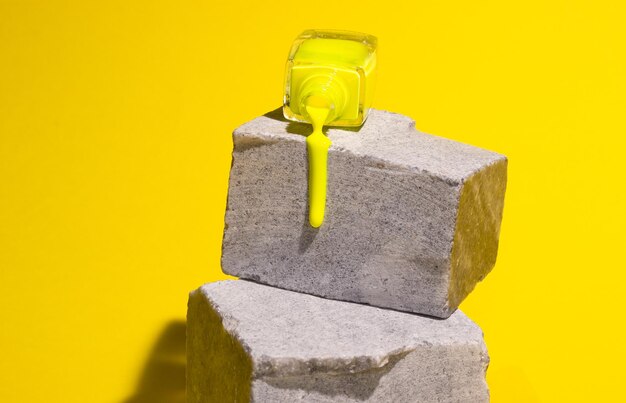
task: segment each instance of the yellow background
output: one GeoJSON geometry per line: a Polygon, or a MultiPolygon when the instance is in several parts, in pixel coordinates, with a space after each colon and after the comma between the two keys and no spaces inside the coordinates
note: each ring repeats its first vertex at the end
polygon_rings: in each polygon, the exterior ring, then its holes
{"type": "Polygon", "coordinates": [[[183,385],[184,320],[188,290],[221,277],[219,259],[231,148],[230,132],[238,125],[281,105],[283,68],[291,42],[305,27],[360,30],[379,36],[380,73],[374,107],[411,115],[419,129],[504,153],[509,157],[509,180],[497,267],[461,307],[484,328],[492,362],[487,375],[494,402],[624,402],[623,365],[626,359],[623,326],[625,224],[624,155],[626,92],[626,17],[624,1],[429,1],[377,2],[320,0],[314,8],[305,2],[187,1],[0,1],[0,402],[179,402],[183,385]]]}

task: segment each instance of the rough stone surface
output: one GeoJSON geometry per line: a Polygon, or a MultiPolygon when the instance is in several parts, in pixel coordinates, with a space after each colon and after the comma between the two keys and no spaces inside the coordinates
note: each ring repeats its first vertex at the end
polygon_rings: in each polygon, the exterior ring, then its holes
{"type": "Polygon", "coordinates": [[[365,124],[358,130],[327,129],[327,133],[333,144],[329,151],[328,169],[329,173],[325,223],[317,230],[308,225],[306,136],[312,131],[309,125],[285,121],[279,109],[240,126],[233,134],[234,147],[223,242],[222,267],[226,273],[283,288],[340,300],[350,301],[447,318],[495,264],[506,181],[506,158],[502,155],[446,139],[417,132],[412,119],[395,113],[373,110],[365,124]]]}
{"type": "Polygon", "coordinates": [[[187,397],[189,403],[230,402],[424,402],[488,402],[489,395],[485,374],[489,359],[480,328],[458,310],[446,320],[432,318],[364,305],[325,299],[241,280],[229,280],[205,285],[190,294],[187,343],[188,364],[187,375],[187,397]]]}

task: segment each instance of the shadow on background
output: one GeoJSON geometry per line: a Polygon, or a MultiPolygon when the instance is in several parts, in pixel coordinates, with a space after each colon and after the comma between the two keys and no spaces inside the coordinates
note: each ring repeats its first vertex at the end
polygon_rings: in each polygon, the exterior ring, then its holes
{"type": "Polygon", "coordinates": [[[168,324],[157,341],[150,355],[139,380],[135,394],[130,398],[121,403],[185,403],[185,379],[186,357],[186,323],[182,321],[173,321],[168,324]]]}

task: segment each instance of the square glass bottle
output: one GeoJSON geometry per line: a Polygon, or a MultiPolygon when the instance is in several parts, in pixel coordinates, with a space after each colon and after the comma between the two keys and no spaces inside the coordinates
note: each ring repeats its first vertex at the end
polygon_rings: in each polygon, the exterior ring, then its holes
{"type": "Polygon", "coordinates": [[[307,30],[298,36],[291,47],[286,68],[283,104],[283,112],[286,119],[302,122],[311,122],[306,106],[307,104],[323,102],[329,107],[330,111],[324,124],[334,126],[361,126],[366,119],[372,102],[376,78],[376,58],[377,38],[370,35],[346,31],[326,30],[307,30]]]}

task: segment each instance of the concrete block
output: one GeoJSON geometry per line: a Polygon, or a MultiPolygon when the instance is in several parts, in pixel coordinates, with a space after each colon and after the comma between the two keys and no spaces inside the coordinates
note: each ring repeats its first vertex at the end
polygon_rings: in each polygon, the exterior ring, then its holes
{"type": "Polygon", "coordinates": [[[233,136],[234,146],[223,241],[222,268],[228,274],[279,287],[334,299],[357,302],[447,318],[495,264],[506,181],[507,160],[503,155],[416,131],[412,119],[398,114],[372,109],[366,123],[358,130],[326,129],[332,144],[328,160],[328,188],[325,223],[317,230],[308,225],[306,136],[312,131],[309,125],[285,121],[278,109],[243,125],[235,130],[233,136]]]}
{"type": "Polygon", "coordinates": [[[228,280],[206,285],[190,294],[187,330],[187,398],[189,403],[236,402],[423,402],[461,402],[476,403],[490,401],[485,375],[489,360],[480,328],[460,311],[443,320],[358,304],[325,299],[241,280],[228,280]]]}

